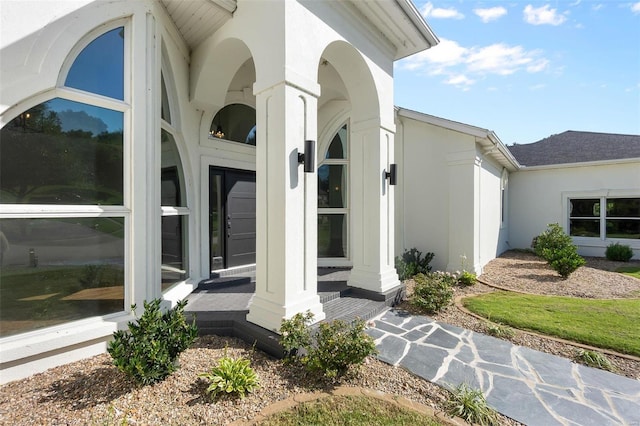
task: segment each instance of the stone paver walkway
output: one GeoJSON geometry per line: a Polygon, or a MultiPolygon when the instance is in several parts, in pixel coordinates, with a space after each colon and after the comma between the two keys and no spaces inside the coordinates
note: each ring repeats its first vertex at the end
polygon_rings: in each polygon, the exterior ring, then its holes
{"type": "Polygon", "coordinates": [[[573,363],[567,359],[518,346],[505,341],[450,325],[437,322],[425,316],[412,316],[398,310],[388,310],[374,319],[375,326],[367,332],[376,339],[380,359],[392,365],[400,366],[425,379],[451,389],[465,382],[474,389],[482,389],[489,405],[505,415],[527,425],[599,425],[619,425],[640,426],[640,381],[573,363]]]}

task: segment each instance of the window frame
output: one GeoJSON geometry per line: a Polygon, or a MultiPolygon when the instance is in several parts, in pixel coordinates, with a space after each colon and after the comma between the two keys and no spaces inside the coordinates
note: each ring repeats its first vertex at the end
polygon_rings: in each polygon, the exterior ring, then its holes
{"type": "Polygon", "coordinates": [[[317,216],[324,215],[343,215],[346,228],[344,234],[346,238],[346,244],[344,249],[345,257],[322,257],[318,256],[318,265],[323,266],[351,266],[351,234],[350,211],[351,200],[350,191],[351,184],[350,161],[350,122],[347,120],[339,125],[334,132],[330,133],[330,138],[322,145],[322,156],[319,156],[318,169],[323,166],[338,165],[343,166],[345,187],[343,188],[344,194],[344,207],[340,208],[332,207],[317,207],[317,216]],[[346,142],[344,146],[343,158],[325,158],[335,137],[346,125],[346,142]]]}
{"type": "Polygon", "coordinates": [[[21,114],[36,106],[58,98],[116,111],[123,113],[122,132],[123,201],[121,205],[79,204],[0,204],[0,219],[54,219],[77,218],[121,218],[124,223],[123,253],[124,263],[124,286],[123,303],[121,310],[102,315],[90,315],[40,329],[31,330],[1,339],[3,342],[34,335],[46,335],[53,330],[61,330],[82,323],[92,323],[96,319],[107,320],[130,315],[130,308],[133,298],[130,262],[131,256],[131,223],[132,219],[131,206],[131,120],[132,109],[131,100],[131,77],[132,24],[128,17],[107,22],[84,34],[67,54],[58,74],[55,87],[51,89],[28,97],[4,113],[0,123],[0,127],[4,127],[21,114]],[[96,39],[106,33],[122,26],[124,32],[123,55],[123,67],[124,91],[122,100],[65,86],[67,76],[79,54],[96,39]]]}
{"type": "MultiPolygon", "coordinates": [[[[563,193],[563,209],[565,213],[565,230],[572,238],[577,245],[599,247],[605,247],[612,243],[619,243],[627,245],[634,249],[640,249],[640,239],[615,237],[607,237],[606,224],[608,218],[606,212],[607,200],[614,199],[640,199],[640,194],[636,192],[624,190],[609,190],[609,191],[579,192],[563,193]],[[575,199],[598,200],[600,204],[600,214],[597,219],[599,222],[599,236],[595,237],[579,236],[572,236],[570,222],[572,218],[579,218],[571,216],[571,201],[575,199]]],[[[629,218],[631,219],[640,221],[640,218],[629,218]]],[[[618,219],[620,217],[612,217],[618,219]]]]}

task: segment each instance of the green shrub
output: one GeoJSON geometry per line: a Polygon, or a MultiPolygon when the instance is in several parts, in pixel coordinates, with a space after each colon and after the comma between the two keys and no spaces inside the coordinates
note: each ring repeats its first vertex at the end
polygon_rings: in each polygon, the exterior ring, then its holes
{"type": "Polygon", "coordinates": [[[429,314],[434,313],[444,308],[451,302],[453,295],[453,286],[457,282],[457,278],[452,274],[437,272],[435,273],[419,274],[414,277],[415,283],[414,293],[411,299],[411,303],[415,306],[429,314]]]}
{"type": "MultiPolygon", "coordinates": [[[[185,301],[179,302],[176,307],[163,314],[160,310],[160,299],[156,299],[151,302],[144,302],[144,312],[137,322],[129,322],[128,331],[120,330],[114,333],[114,338],[108,345],[108,352],[113,359],[114,365],[137,382],[144,385],[161,381],[177,369],[176,361],[179,354],[190,346],[197,336],[197,328],[195,323],[187,324],[184,314],[185,301]]],[[[133,305],[131,310],[135,311],[137,306],[133,305]]]]}
{"type": "Polygon", "coordinates": [[[577,253],[577,248],[573,243],[571,237],[565,233],[559,225],[556,223],[548,225],[548,229],[535,238],[532,243],[534,251],[537,255],[545,259],[553,269],[559,273],[565,279],[578,268],[585,264],[585,260],[577,253]]]}
{"type": "Polygon", "coordinates": [[[474,273],[466,271],[463,271],[458,277],[458,285],[463,286],[461,287],[466,287],[474,285],[477,281],[477,277],[474,273]]]}
{"type": "Polygon", "coordinates": [[[606,356],[600,352],[588,350],[579,350],[576,355],[575,358],[576,361],[591,367],[597,368],[613,372],[615,369],[614,367],[606,356]]]}
{"type": "Polygon", "coordinates": [[[232,358],[226,355],[226,350],[225,354],[209,372],[199,374],[199,376],[207,379],[210,383],[207,389],[207,393],[213,398],[222,393],[239,395],[243,399],[246,393],[252,392],[259,387],[259,380],[255,372],[250,365],[250,360],[243,358],[232,358]]]}
{"type": "Polygon", "coordinates": [[[481,391],[472,389],[465,384],[462,384],[455,389],[446,403],[446,410],[448,415],[459,417],[468,423],[482,425],[498,425],[498,416],[496,412],[487,405],[484,395],[481,391]]]}
{"type": "Polygon", "coordinates": [[[298,313],[288,320],[282,320],[280,330],[281,339],[280,342],[284,352],[284,359],[288,361],[295,359],[301,349],[310,347],[311,343],[311,334],[309,328],[314,315],[309,310],[305,313],[298,313]]]}
{"type": "Polygon", "coordinates": [[[358,365],[363,363],[366,357],[376,353],[374,340],[364,332],[366,322],[359,320],[349,323],[339,320],[320,324],[316,332],[312,335],[309,325],[314,315],[308,311],[306,314],[297,314],[289,320],[283,320],[280,329],[282,337],[281,343],[285,352],[285,362],[300,361],[310,371],[320,372],[329,377],[334,377],[345,374],[351,365],[358,365]]]}
{"type": "Polygon", "coordinates": [[[630,246],[626,245],[622,245],[618,243],[614,243],[607,246],[605,254],[607,259],[613,261],[617,261],[628,262],[633,256],[633,251],[630,246]]]}
{"type": "Polygon", "coordinates": [[[432,268],[429,264],[435,256],[435,254],[431,252],[425,254],[424,259],[422,256],[422,252],[413,247],[412,249],[405,251],[401,257],[396,257],[395,262],[395,266],[400,279],[403,280],[410,278],[420,273],[426,273],[430,272],[432,268]]]}
{"type": "Polygon", "coordinates": [[[309,370],[323,373],[326,377],[334,377],[344,375],[352,365],[359,365],[363,363],[367,356],[377,353],[373,338],[364,332],[366,322],[358,320],[350,324],[340,320],[335,320],[329,323],[321,323],[315,338],[316,344],[308,349],[308,354],[306,364],[309,370]]]}
{"type": "Polygon", "coordinates": [[[559,250],[554,253],[555,257],[549,262],[550,266],[565,279],[568,278],[571,273],[581,266],[585,264],[585,259],[578,255],[575,246],[570,246],[563,249],[559,250]]]}
{"type": "Polygon", "coordinates": [[[573,246],[573,242],[570,236],[566,234],[560,225],[556,223],[548,224],[548,228],[534,239],[532,244],[535,254],[543,258],[548,261],[550,261],[556,257],[554,253],[569,246],[573,246]]]}

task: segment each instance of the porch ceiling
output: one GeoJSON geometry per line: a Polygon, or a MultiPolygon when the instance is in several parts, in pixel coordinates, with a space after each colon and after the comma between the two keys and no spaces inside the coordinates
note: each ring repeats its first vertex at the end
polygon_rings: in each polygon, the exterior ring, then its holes
{"type": "Polygon", "coordinates": [[[191,50],[216,31],[230,19],[236,8],[236,0],[161,0],[168,13],[191,50]]]}

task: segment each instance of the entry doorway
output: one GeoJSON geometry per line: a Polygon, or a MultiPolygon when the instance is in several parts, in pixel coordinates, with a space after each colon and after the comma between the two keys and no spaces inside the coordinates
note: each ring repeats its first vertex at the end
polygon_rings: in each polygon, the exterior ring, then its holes
{"type": "Polygon", "coordinates": [[[210,246],[210,270],[212,271],[250,264],[254,264],[256,260],[256,179],[255,172],[213,167],[209,171],[209,224],[210,246]]]}

